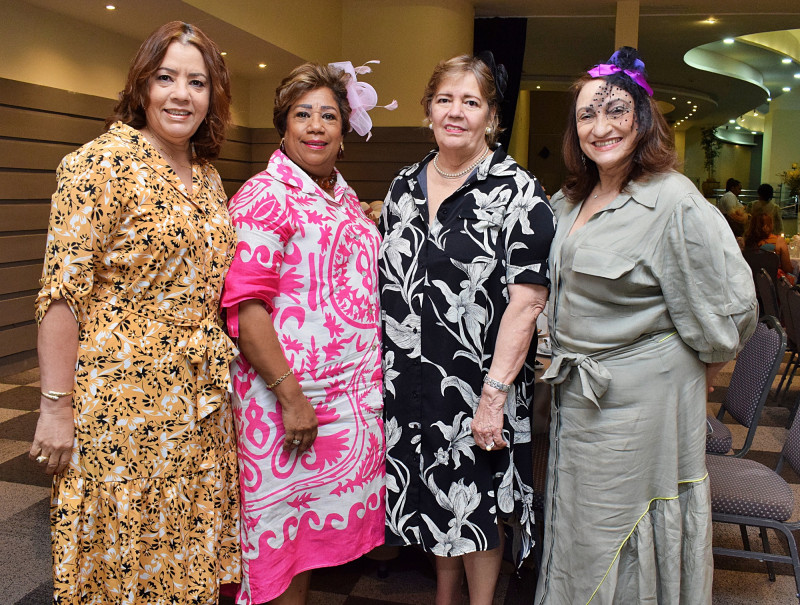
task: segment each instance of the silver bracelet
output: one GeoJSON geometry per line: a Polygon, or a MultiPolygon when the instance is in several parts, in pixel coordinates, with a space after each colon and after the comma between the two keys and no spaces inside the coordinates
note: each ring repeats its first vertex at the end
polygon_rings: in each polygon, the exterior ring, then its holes
{"type": "Polygon", "coordinates": [[[506,393],[510,391],[512,385],[503,383],[491,378],[488,374],[484,376],[483,382],[493,388],[506,393]]]}

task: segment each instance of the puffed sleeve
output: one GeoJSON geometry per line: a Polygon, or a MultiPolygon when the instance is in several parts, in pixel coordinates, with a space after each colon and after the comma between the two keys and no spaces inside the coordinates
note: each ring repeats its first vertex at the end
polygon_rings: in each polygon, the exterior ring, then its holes
{"type": "Polygon", "coordinates": [[[555,221],[553,213],[539,182],[524,171],[519,170],[516,176],[517,193],[509,202],[504,218],[501,234],[504,243],[505,253],[503,258],[507,283],[532,284],[550,286],[548,259],[550,247],[555,231],[555,221]]]}
{"type": "Polygon", "coordinates": [[[732,360],[755,329],[757,321],[757,308],[753,278],[733,235],[719,211],[699,196],[688,195],[674,210],[663,235],[658,271],[664,297],[672,320],[681,338],[692,348],[698,352],[700,360],[707,363],[732,360]]]}
{"type": "Polygon", "coordinates": [[[52,301],[62,299],[66,300],[76,321],[81,321],[88,297],[92,292],[96,269],[102,266],[103,258],[118,227],[125,199],[125,192],[120,190],[120,183],[114,174],[126,160],[121,159],[115,149],[99,150],[90,145],[65,157],[57,170],[57,189],[52,199],[41,287],[36,300],[36,319],[40,324],[52,301]]]}
{"type": "Polygon", "coordinates": [[[270,313],[274,311],[273,300],[279,291],[281,268],[287,254],[291,254],[290,240],[295,231],[294,221],[287,203],[285,188],[279,183],[272,182],[268,177],[258,175],[247,182],[229,201],[229,210],[238,240],[234,259],[226,276],[221,305],[225,309],[229,334],[233,337],[239,337],[238,307],[240,303],[249,300],[261,300],[270,313]]]}

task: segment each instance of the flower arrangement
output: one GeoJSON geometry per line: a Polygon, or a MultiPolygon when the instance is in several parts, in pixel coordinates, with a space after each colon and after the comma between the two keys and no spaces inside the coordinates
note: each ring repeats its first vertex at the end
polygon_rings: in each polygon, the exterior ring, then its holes
{"type": "Polygon", "coordinates": [[[797,163],[793,163],[790,170],[783,171],[777,175],[783,178],[782,179],[783,183],[786,184],[790,191],[790,195],[793,196],[800,194],[800,170],[797,163]]]}

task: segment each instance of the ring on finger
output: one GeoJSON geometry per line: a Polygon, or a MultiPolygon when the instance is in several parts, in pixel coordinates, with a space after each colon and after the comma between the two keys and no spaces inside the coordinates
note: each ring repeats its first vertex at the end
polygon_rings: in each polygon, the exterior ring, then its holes
{"type": "Polygon", "coordinates": [[[485,447],[486,451],[490,451],[494,448],[495,444],[493,441],[491,442],[489,442],[485,447]]]}
{"type": "Polygon", "coordinates": [[[49,456],[41,455],[40,455],[36,457],[36,462],[39,463],[45,463],[49,461],[49,456]]]}
{"type": "Polygon", "coordinates": [[[302,442],[298,439],[294,439],[290,442],[295,446],[299,446],[301,443],[302,442]]]}

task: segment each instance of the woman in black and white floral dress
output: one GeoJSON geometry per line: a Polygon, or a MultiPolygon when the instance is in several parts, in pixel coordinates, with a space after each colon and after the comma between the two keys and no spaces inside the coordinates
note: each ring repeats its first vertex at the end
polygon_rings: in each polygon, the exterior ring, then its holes
{"type": "Polygon", "coordinates": [[[437,556],[437,605],[459,600],[462,574],[466,570],[472,605],[491,602],[499,570],[504,537],[503,522],[514,529],[513,552],[519,563],[532,548],[531,405],[534,375],[535,320],[545,304],[548,290],[547,259],[554,228],[554,217],[539,183],[495,145],[499,121],[497,110],[505,85],[505,70],[489,55],[478,58],[463,55],[438,64],[422,100],[439,150],[401,172],[391,185],[380,220],[384,235],[380,263],[387,449],[387,544],[417,544],[437,556]]]}

